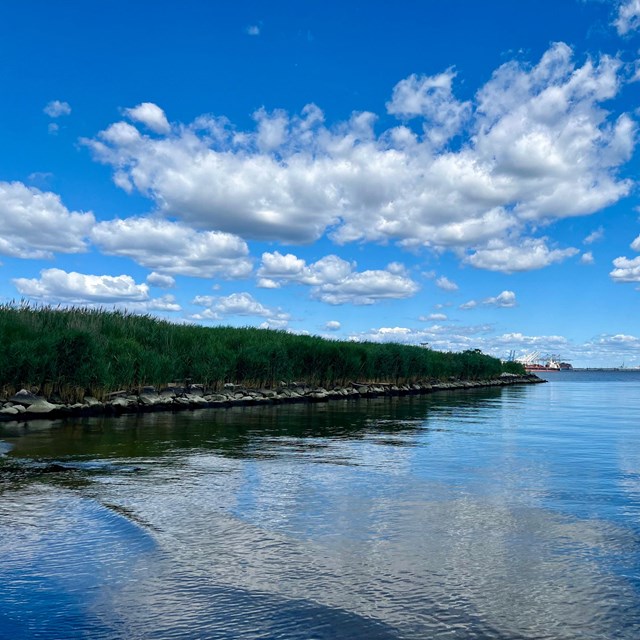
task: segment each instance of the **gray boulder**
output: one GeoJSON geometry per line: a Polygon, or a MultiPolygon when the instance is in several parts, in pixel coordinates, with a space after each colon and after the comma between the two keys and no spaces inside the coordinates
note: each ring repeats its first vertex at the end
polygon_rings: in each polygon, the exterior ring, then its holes
{"type": "Polygon", "coordinates": [[[26,408],[26,412],[32,414],[45,414],[50,413],[55,410],[59,408],[59,405],[53,404],[43,399],[41,401],[32,403],[26,408]]]}
{"type": "Polygon", "coordinates": [[[15,407],[13,406],[6,406],[1,409],[0,410],[0,414],[5,415],[16,415],[21,412],[15,407]]]}
{"type": "Polygon", "coordinates": [[[10,402],[20,404],[27,406],[40,402],[45,401],[43,397],[36,395],[25,389],[22,389],[9,399],[10,402]]]}

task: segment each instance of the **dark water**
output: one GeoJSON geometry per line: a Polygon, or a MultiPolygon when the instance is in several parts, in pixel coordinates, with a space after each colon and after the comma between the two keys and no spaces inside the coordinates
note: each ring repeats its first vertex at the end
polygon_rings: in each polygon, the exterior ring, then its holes
{"type": "Polygon", "coordinates": [[[167,638],[291,639],[568,638],[640,638],[640,373],[549,373],[550,384],[494,390],[436,394],[427,397],[224,410],[0,426],[0,450],[7,451],[0,477],[0,638],[167,638]],[[69,469],[52,473],[52,460],[69,469]]]}

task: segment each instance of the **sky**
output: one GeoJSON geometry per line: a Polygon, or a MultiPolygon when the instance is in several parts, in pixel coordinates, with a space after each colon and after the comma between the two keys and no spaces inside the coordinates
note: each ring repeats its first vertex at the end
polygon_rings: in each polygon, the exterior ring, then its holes
{"type": "Polygon", "coordinates": [[[427,1],[202,1],[5,0],[0,11],[0,302],[127,309],[180,323],[266,327],[345,340],[392,341],[454,351],[478,348],[497,357],[556,354],[576,367],[640,366],[640,213],[637,139],[640,116],[640,0],[427,1]]]}

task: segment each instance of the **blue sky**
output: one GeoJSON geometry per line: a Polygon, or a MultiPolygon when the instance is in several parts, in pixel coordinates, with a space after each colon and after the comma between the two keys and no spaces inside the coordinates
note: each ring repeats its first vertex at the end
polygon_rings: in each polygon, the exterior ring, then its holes
{"type": "Polygon", "coordinates": [[[637,140],[640,76],[640,1],[568,0],[525,2],[432,0],[428,2],[139,2],[103,1],[37,2],[26,0],[0,6],[0,299],[124,308],[181,322],[263,326],[354,340],[391,340],[449,350],[476,348],[504,358],[510,351],[556,353],[578,366],[640,366],[640,223],[637,140]]]}

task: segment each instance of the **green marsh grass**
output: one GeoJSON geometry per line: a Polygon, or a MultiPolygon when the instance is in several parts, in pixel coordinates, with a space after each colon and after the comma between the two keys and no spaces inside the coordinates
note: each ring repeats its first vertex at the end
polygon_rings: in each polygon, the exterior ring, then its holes
{"type": "Polygon", "coordinates": [[[454,353],[392,343],[344,342],[268,329],[199,326],[175,324],[146,315],[92,308],[55,308],[24,303],[0,305],[0,385],[6,395],[24,387],[35,388],[47,397],[57,393],[64,401],[78,401],[87,393],[103,399],[111,391],[149,386],[161,387],[168,383],[190,381],[216,390],[229,382],[257,388],[273,387],[281,383],[294,381],[329,387],[356,382],[414,383],[420,380],[457,378],[471,380],[497,377],[502,372],[525,373],[519,364],[501,362],[476,350],[454,353]]]}

